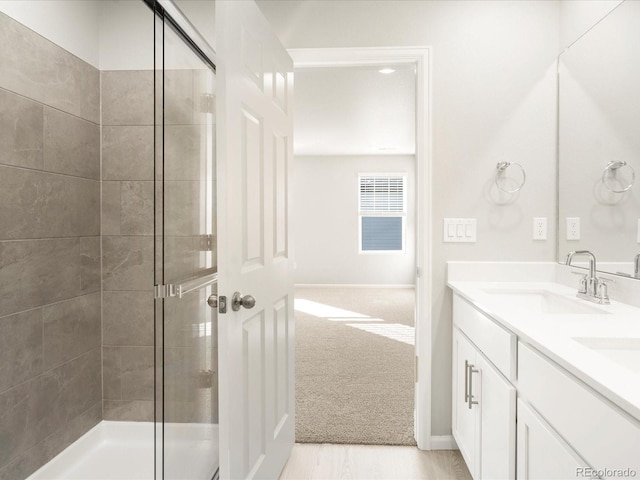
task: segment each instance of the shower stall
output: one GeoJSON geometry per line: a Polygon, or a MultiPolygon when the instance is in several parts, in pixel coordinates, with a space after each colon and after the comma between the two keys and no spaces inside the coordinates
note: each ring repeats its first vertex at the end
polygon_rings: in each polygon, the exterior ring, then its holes
{"type": "Polygon", "coordinates": [[[213,479],[218,473],[218,367],[216,289],[217,277],[215,119],[216,92],[213,1],[113,0],[57,1],[6,0],[0,6],[0,479],[213,479]]]}

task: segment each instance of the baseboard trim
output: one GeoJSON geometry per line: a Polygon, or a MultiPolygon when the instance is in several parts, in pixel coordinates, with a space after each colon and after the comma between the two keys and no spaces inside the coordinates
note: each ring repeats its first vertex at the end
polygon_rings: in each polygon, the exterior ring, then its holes
{"type": "Polygon", "coordinates": [[[431,450],[458,450],[458,447],[453,436],[451,435],[447,435],[443,436],[431,436],[431,450]]]}
{"type": "Polygon", "coordinates": [[[297,288],[309,288],[324,287],[347,288],[415,288],[415,284],[295,284],[294,287],[297,288]]]}

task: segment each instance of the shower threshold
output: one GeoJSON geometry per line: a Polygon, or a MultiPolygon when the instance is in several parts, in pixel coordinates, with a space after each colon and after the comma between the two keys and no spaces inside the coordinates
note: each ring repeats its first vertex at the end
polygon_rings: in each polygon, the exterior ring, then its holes
{"type": "MultiPolygon", "coordinates": [[[[154,422],[130,422],[102,421],[29,477],[28,480],[154,480],[154,422]]],[[[210,424],[164,424],[165,446],[164,451],[165,479],[176,479],[210,480],[218,468],[218,426],[210,424]]],[[[158,424],[158,434],[160,439],[162,425],[158,424]]]]}

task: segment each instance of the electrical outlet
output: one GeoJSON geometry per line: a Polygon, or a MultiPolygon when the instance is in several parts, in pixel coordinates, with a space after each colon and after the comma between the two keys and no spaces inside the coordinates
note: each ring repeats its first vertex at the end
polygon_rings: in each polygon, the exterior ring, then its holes
{"type": "Polygon", "coordinates": [[[533,240],[547,240],[547,217],[533,217],[533,240]]]}
{"type": "Polygon", "coordinates": [[[580,217],[566,217],[566,240],[580,240],[580,217]]]}

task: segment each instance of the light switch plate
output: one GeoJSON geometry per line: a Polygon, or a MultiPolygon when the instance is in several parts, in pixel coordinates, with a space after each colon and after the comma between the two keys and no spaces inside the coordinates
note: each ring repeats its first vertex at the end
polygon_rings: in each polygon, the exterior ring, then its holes
{"type": "Polygon", "coordinates": [[[445,218],[443,228],[443,242],[466,243],[472,243],[476,242],[476,218],[445,218]]]}

